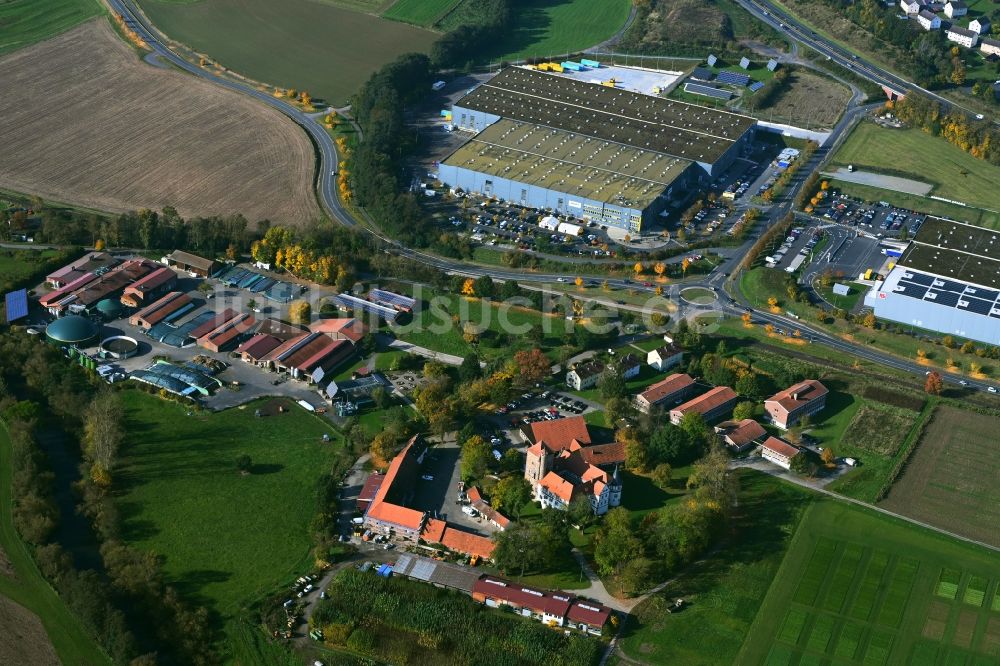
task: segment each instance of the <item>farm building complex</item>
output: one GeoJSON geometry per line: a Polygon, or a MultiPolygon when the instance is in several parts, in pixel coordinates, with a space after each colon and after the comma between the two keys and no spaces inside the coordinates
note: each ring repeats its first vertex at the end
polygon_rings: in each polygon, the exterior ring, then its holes
{"type": "Polygon", "coordinates": [[[725,170],[751,141],[756,121],[746,116],[545,73],[528,68],[510,67],[462,97],[452,108],[452,121],[456,129],[478,133],[439,165],[439,178],[451,187],[636,232],[666,208],[672,197],[686,194],[690,187],[725,170]]]}
{"type": "Polygon", "coordinates": [[[877,317],[922,329],[968,338],[1000,346],[1000,232],[961,223],[929,217],[904,253],[882,282],[877,282],[865,297],[865,304],[873,308],[877,317]]]}

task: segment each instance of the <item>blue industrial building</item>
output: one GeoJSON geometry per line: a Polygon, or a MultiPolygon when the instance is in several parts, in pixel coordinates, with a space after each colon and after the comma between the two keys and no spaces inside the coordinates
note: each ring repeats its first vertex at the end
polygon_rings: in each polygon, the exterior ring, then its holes
{"type": "Polygon", "coordinates": [[[877,282],[865,297],[865,305],[871,307],[877,317],[917,328],[1000,346],[1000,233],[966,224],[928,217],[916,237],[882,282],[877,282]]]}
{"type": "Polygon", "coordinates": [[[519,67],[508,68],[468,93],[453,106],[450,118],[454,129],[477,135],[439,165],[439,179],[453,188],[638,232],[664,209],[672,198],[680,198],[725,170],[749,147],[757,121],[746,116],[519,67]]]}

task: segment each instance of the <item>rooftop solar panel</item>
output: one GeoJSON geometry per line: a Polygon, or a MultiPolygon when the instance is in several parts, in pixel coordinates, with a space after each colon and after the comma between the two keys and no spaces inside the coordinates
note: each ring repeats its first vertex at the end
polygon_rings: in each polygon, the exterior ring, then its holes
{"type": "Polygon", "coordinates": [[[925,300],[931,300],[940,305],[951,307],[956,307],[960,296],[956,293],[947,291],[942,291],[931,289],[925,297],[925,300]]]}
{"type": "Polygon", "coordinates": [[[965,291],[966,284],[949,280],[939,279],[934,282],[933,287],[940,290],[961,293],[965,291]]]}
{"type": "Polygon", "coordinates": [[[927,287],[919,285],[915,285],[907,283],[901,281],[899,284],[899,290],[895,292],[906,296],[918,299],[922,299],[927,292],[927,287]]]}
{"type": "Polygon", "coordinates": [[[927,286],[931,285],[934,280],[933,276],[911,271],[904,274],[904,279],[914,283],[927,286]]]}
{"type": "Polygon", "coordinates": [[[975,297],[991,301],[995,301],[1000,294],[1000,292],[992,290],[969,286],[966,290],[966,294],[974,295],[975,297]]]}
{"type": "Polygon", "coordinates": [[[10,292],[5,295],[5,304],[6,318],[7,324],[11,322],[26,316],[28,312],[28,307],[26,289],[19,290],[10,292]]]}
{"type": "Polygon", "coordinates": [[[984,315],[988,314],[993,307],[993,302],[964,296],[957,306],[960,310],[966,310],[977,314],[984,315]]]}

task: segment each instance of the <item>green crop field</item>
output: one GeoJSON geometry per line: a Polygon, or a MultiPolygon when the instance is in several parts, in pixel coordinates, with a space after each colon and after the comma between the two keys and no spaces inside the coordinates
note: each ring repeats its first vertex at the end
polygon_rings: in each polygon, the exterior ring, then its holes
{"type": "Polygon", "coordinates": [[[206,54],[228,68],[269,85],[308,90],[314,97],[339,106],[378,68],[406,52],[428,52],[437,35],[433,32],[357,11],[309,0],[205,0],[191,4],[179,4],[157,0],[141,0],[140,4],[155,25],[168,36],[206,54]]]}
{"type": "Polygon", "coordinates": [[[825,499],[814,503],[807,511],[735,663],[779,665],[824,663],[876,665],[887,664],[994,664],[1000,655],[1000,612],[992,606],[1000,576],[996,554],[864,509],[825,499]]]}
{"type": "Polygon", "coordinates": [[[977,159],[941,138],[931,136],[917,129],[893,129],[883,128],[869,122],[860,123],[832,158],[832,164],[838,166],[852,164],[860,170],[882,171],[934,184],[932,194],[976,206],[997,210],[996,183],[1000,181],[1000,168],[983,160],[977,159]]]}
{"type": "Polygon", "coordinates": [[[61,33],[81,23],[102,13],[101,5],[95,0],[8,0],[0,3],[0,55],[37,42],[61,33]]]}
{"type": "Polygon", "coordinates": [[[461,0],[399,0],[381,15],[386,18],[422,26],[430,27],[444,15],[458,4],[461,0]]]}
{"type": "Polygon", "coordinates": [[[1000,489],[996,482],[1000,475],[1000,466],[994,453],[1000,421],[997,417],[948,407],[939,407],[925,430],[904,471],[892,487],[887,498],[880,505],[894,511],[972,538],[1000,546],[1000,489]]]}
{"type": "MultiPolygon", "coordinates": [[[[23,606],[38,616],[60,660],[67,665],[90,665],[111,663],[108,658],[87,634],[79,622],[42,576],[31,557],[28,548],[20,538],[12,523],[11,470],[11,446],[5,426],[0,422],[0,595],[23,606]]],[[[12,627],[2,623],[0,630],[6,637],[20,634],[20,640],[28,641],[33,640],[44,641],[44,637],[23,633],[25,627],[12,627]]],[[[1,645],[0,654],[10,654],[1,645]]],[[[7,623],[14,620],[8,617],[7,623]]]]}
{"type": "Polygon", "coordinates": [[[484,45],[483,58],[495,60],[534,57],[556,57],[594,46],[611,37],[624,25],[630,10],[630,0],[519,0],[512,10],[512,27],[507,37],[492,44],[484,45]]]}
{"type": "Polygon", "coordinates": [[[186,408],[134,390],[121,393],[126,412],[126,441],[116,482],[122,484],[117,503],[123,518],[123,538],[131,544],[161,554],[168,579],[186,597],[219,613],[223,620],[231,619],[240,606],[311,568],[309,524],[316,510],[314,488],[322,472],[330,470],[344,449],[334,430],[320,418],[284,401],[286,412],[280,415],[263,401],[216,413],[188,414],[186,408]],[[253,473],[244,476],[237,472],[235,459],[244,452],[252,457],[253,473]],[[256,408],[275,413],[255,418],[256,408]],[[334,443],[322,443],[322,434],[330,433],[334,443]]]}

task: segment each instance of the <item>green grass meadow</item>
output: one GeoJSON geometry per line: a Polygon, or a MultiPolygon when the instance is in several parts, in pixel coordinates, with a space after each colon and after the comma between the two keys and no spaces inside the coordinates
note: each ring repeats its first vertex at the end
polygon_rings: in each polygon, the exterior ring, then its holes
{"type": "Polygon", "coordinates": [[[270,85],[307,90],[316,98],[335,105],[342,105],[376,69],[405,52],[428,52],[438,35],[434,32],[334,5],[308,0],[204,0],[189,5],[157,0],[139,0],[143,10],[163,33],[209,56],[234,71],[270,85]]]}
{"type": "MultiPolygon", "coordinates": [[[[5,426],[0,422],[0,547],[12,566],[16,576],[10,577],[0,574],[0,594],[34,612],[40,619],[52,643],[61,662],[66,666],[108,664],[110,660],[89,636],[80,623],[42,576],[31,557],[28,548],[20,538],[12,522],[11,471],[11,446],[5,426]]],[[[3,627],[4,631],[8,636],[12,635],[12,627],[3,627]]]]}
{"type": "Polygon", "coordinates": [[[398,0],[381,15],[385,18],[421,26],[431,27],[462,0],[398,0]]]}
{"type": "Polygon", "coordinates": [[[98,0],[8,0],[0,3],[0,55],[13,51],[64,32],[77,25],[102,13],[103,9],[98,0]]]}
{"type": "Polygon", "coordinates": [[[968,204],[997,210],[996,183],[1000,182],[1000,168],[974,157],[943,139],[931,136],[917,129],[889,129],[865,122],[859,124],[832,158],[832,165],[841,166],[852,164],[860,170],[889,171],[893,175],[899,175],[934,184],[932,194],[968,204]]]}
{"type": "Polygon", "coordinates": [[[188,598],[218,613],[223,622],[230,620],[247,602],[311,568],[309,525],[315,510],[315,484],[322,473],[330,470],[345,448],[332,426],[283,399],[287,413],[255,418],[254,414],[267,400],[216,413],[199,412],[188,416],[186,408],[137,391],[125,391],[121,394],[126,411],[127,437],[117,481],[122,489],[116,500],[123,519],[123,538],[133,545],[162,555],[167,578],[188,598]],[[235,459],[244,452],[253,458],[253,473],[244,477],[236,471],[235,459]],[[331,434],[332,443],[321,443],[323,433],[331,434]]]}
{"type": "Polygon", "coordinates": [[[490,45],[484,45],[483,57],[491,60],[535,57],[550,57],[557,58],[571,52],[589,48],[609,38],[624,25],[630,11],[630,0],[519,0],[512,9],[512,28],[507,38],[490,45]]]}
{"type": "Polygon", "coordinates": [[[995,664],[1000,654],[1000,604],[994,604],[1000,573],[996,554],[858,507],[825,499],[815,502],[807,511],[735,663],[779,665],[790,664],[971,664],[995,664]]]}

